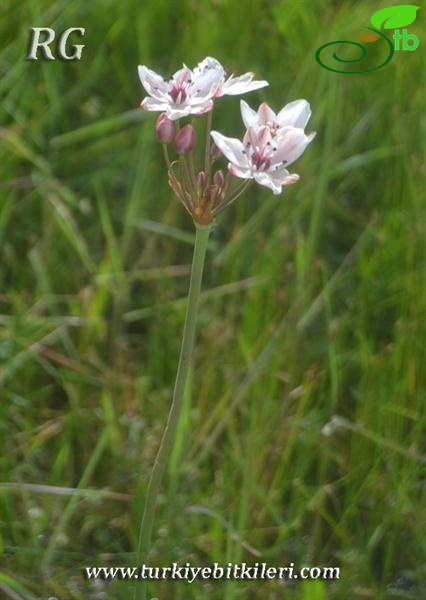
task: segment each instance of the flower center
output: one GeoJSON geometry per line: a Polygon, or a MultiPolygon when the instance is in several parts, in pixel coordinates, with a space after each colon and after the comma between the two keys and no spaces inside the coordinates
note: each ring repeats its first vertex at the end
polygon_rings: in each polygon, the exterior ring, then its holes
{"type": "Polygon", "coordinates": [[[182,104],[187,98],[187,94],[186,90],[187,84],[174,83],[173,84],[169,93],[173,101],[177,104],[182,104]]]}
{"type": "Polygon", "coordinates": [[[264,152],[260,151],[255,151],[252,155],[251,159],[253,164],[256,168],[258,170],[264,170],[262,171],[268,170],[271,165],[271,160],[264,152]]]}

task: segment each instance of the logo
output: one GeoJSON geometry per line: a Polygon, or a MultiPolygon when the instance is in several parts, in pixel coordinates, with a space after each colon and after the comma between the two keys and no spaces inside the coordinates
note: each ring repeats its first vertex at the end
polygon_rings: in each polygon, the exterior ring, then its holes
{"type": "Polygon", "coordinates": [[[399,5],[379,10],[371,16],[370,21],[374,28],[365,26],[371,33],[367,33],[360,36],[357,42],[345,40],[341,40],[327,43],[318,48],[315,55],[315,58],[319,65],[328,70],[333,72],[347,74],[356,74],[374,71],[383,67],[391,61],[395,51],[403,50],[414,51],[419,45],[419,39],[413,34],[409,34],[406,27],[414,22],[417,15],[417,11],[420,7],[412,5],[399,5]],[[359,63],[367,57],[368,51],[364,44],[377,42],[378,41],[385,43],[388,51],[386,58],[377,66],[360,70],[344,70],[337,68],[333,68],[325,63],[321,57],[321,55],[326,48],[339,44],[344,44],[357,47],[362,53],[356,58],[341,58],[334,52],[331,58],[340,63],[359,63]],[[388,36],[380,30],[382,26],[385,30],[392,29],[396,29],[393,35],[394,45],[388,36]],[[404,28],[401,33],[400,28],[404,28]]]}
{"type": "MultiPolygon", "coordinates": [[[[26,59],[33,61],[38,60],[38,50],[42,51],[45,60],[55,60],[55,57],[50,46],[55,39],[56,34],[54,30],[48,27],[32,27],[29,43],[28,53],[26,59]],[[42,35],[46,35],[46,39],[41,40],[42,35]]],[[[67,53],[67,45],[69,36],[75,32],[80,36],[84,36],[85,32],[85,28],[79,27],[72,27],[67,29],[58,37],[57,50],[57,54],[60,59],[69,61],[76,60],[80,60],[84,46],[84,44],[74,44],[72,47],[74,51],[71,55],[67,53]]]]}

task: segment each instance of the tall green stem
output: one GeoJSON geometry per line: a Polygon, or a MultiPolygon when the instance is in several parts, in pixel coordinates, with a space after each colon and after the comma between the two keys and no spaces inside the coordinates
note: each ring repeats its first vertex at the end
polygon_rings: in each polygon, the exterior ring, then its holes
{"type": "MultiPolygon", "coordinates": [[[[184,393],[194,345],[197,313],[207,244],[211,226],[196,226],[196,234],[187,306],[179,361],[171,406],[166,425],[148,484],[143,515],[140,530],[137,559],[137,564],[141,566],[147,564],[150,550],[154,518],[157,499],[162,479],[167,466],[175,438],[182,410],[184,393]]],[[[134,600],[147,600],[147,581],[141,579],[135,584],[134,600]]]]}

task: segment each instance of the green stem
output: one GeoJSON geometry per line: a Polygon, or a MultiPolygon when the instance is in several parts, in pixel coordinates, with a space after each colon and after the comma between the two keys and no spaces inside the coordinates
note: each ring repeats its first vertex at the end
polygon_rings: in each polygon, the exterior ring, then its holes
{"type": "MultiPolygon", "coordinates": [[[[204,226],[196,225],[196,233],[186,314],[181,348],[172,402],[166,425],[150,477],[146,494],[144,510],[140,530],[137,558],[138,567],[147,564],[150,550],[154,518],[157,499],[162,479],[166,469],[173,446],[183,406],[183,397],[193,350],[195,335],[197,313],[207,244],[211,226],[204,226]]],[[[147,594],[147,581],[142,579],[135,585],[134,600],[146,600],[147,594]]]]}

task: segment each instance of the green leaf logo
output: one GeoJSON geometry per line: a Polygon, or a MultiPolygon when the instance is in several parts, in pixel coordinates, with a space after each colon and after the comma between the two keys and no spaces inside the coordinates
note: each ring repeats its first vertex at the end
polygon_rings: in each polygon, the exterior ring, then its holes
{"type": "Polygon", "coordinates": [[[417,10],[421,7],[413,5],[398,5],[379,10],[372,15],[370,21],[376,29],[380,29],[383,25],[385,29],[390,29],[406,27],[415,21],[417,10]]]}

